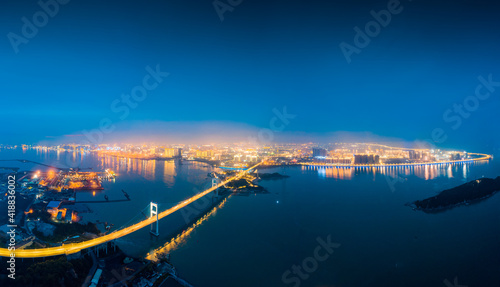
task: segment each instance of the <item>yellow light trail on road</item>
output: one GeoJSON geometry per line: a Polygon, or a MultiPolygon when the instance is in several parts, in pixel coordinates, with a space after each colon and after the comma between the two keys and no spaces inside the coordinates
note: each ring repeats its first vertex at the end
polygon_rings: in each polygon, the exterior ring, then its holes
{"type": "MultiPolygon", "coordinates": [[[[93,239],[84,242],[68,244],[56,247],[43,248],[39,249],[23,249],[14,251],[10,251],[5,248],[0,248],[0,257],[12,257],[11,254],[15,254],[15,257],[24,258],[49,257],[50,256],[64,255],[76,253],[84,249],[99,245],[118,238],[125,236],[149,225],[156,221],[156,217],[151,217],[140,222],[123,229],[115,231],[109,234],[93,239]]],[[[188,205],[193,202],[203,197],[218,188],[234,180],[239,179],[251,170],[263,163],[261,162],[252,167],[228,179],[216,186],[210,188],[158,214],[158,219],[161,219],[188,205]]]]}

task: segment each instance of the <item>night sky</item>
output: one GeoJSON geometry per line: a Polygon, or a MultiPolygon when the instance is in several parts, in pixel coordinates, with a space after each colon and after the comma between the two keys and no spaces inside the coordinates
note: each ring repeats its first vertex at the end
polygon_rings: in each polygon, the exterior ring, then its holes
{"type": "MultiPolygon", "coordinates": [[[[41,6],[35,1],[2,1],[0,6],[2,90],[0,109],[2,143],[33,143],[49,140],[81,141],[82,130],[98,129],[101,119],[108,119],[115,125],[115,135],[133,134],[139,130],[146,134],[156,133],[177,140],[175,133],[193,136],[209,133],[222,138],[268,128],[274,109],[282,110],[286,106],[288,113],[295,115],[275,139],[295,141],[335,141],[340,132],[402,139],[408,141],[431,139],[435,128],[442,128],[439,146],[463,148],[481,152],[492,152],[500,147],[499,121],[500,99],[500,57],[500,11],[493,1],[379,1],[288,1],[220,0],[218,8],[227,10],[220,18],[212,0],[118,1],[73,0],[58,6],[58,11],[44,20],[41,6]],[[143,78],[159,66],[161,73],[170,73],[126,114],[121,103],[111,105],[133,90],[143,90],[143,78]],[[391,19],[368,37],[370,42],[362,48],[355,48],[356,26],[363,31],[374,18],[370,11],[386,10],[392,6],[391,19]],[[34,15],[39,15],[38,23],[48,20],[34,33],[23,35],[23,16],[32,24],[34,15]],[[488,98],[477,99],[476,89],[481,83],[480,76],[491,84],[479,90],[482,94],[491,93],[488,98]],[[341,48],[341,42],[357,49],[348,62],[341,48]],[[461,115],[453,111],[455,103],[465,105],[471,110],[461,115]]],[[[151,76],[147,85],[155,84],[151,76]]]]}

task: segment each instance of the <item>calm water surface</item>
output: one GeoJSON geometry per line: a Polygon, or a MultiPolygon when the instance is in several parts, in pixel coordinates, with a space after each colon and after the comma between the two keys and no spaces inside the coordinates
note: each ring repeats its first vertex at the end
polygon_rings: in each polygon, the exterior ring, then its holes
{"type": "MultiPolygon", "coordinates": [[[[303,260],[313,255],[318,244],[317,238],[329,238],[340,245],[328,259],[320,263],[299,286],[448,286],[443,280],[448,280],[453,287],[455,276],[460,286],[500,286],[500,198],[498,194],[480,203],[435,214],[414,211],[404,204],[431,196],[443,190],[477,178],[500,176],[499,161],[493,160],[488,163],[419,168],[380,169],[345,169],[283,168],[260,171],[285,173],[291,177],[282,180],[260,182],[271,193],[246,196],[231,196],[224,204],[178,241],[171,253],[171,259],[181,275],[196,286],[295,286],[282,282],[282,275],[294,265],[302,265],[303,260]]],[[[90,192],[78,194],[77,200],[102,200],[105,193],[110,200],[122,198],[121,189],[126,190],[132,198],[131,202],[89,204],[94,213],[83,215],[88,221],[97,218],[114,224],[115,228],[145,216],[138,214],[152,200],[160,203],[160,209],[166,208],[204,189],[211,182],[206,176],[212,169],[203,164],[99,158],[92,154],[84,154],[26,151],[9,151],[1,150],[0,159],[21,157],[59,166],[77,165],[97,169],[111,168],[119,174],[115,182],[105,183],[105,190],[94,195],[90,192]]],[[[118,244],[130,255],[143,256],[170,241],[169,235],[183,225],[185,217],[179,212],[160,221],[160,238],[150,236],[148,230],[144,229],[119,240],[118,244]]],[[[27,170],[38,167],[23,165],[27,170]]]]}

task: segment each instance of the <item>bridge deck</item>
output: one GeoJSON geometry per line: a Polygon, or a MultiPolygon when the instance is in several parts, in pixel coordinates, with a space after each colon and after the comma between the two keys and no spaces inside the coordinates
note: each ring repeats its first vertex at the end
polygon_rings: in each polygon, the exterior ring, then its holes
{"type": "MultiPolygon", "coordinates": [[[[58,247],[53,247],[37,249],[27,249],[17,250],[13,252],[5,248],[0,248],[0,256],[5,257],[10,257],[10,253],[14,253],[16,257],[26,258],[45,257],[77,253],[84,249],[99,245],[118,238],[125,236],[149,225],[156,221],[156,217],[151,217],[140,222],[125,228],[97,238],[82,242],[63,245],[58,247]]],[[[158,219],[161,219],[203,197],[218,188],[223,186],[229,182],[240,178],[248,172],[261,164],[260,162],[254,166],[222,182],[216,186],[210,188],[158,214],[158,219]]]]}

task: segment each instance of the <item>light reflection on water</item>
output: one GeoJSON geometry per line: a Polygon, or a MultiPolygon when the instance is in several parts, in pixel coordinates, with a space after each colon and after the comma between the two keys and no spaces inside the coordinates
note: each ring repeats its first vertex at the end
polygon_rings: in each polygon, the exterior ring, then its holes
{"type": "MultiPolygon", "coordinates": [[[[315,237],[330,234],[343,246],[311,276],[307,283],[316,286],[327,284],[338,286],[391,286],[387,282],[400,282],[399,286],[441,286],[444,279],[459,275],[460,281],[470,286],[498,286],[479,284],[481,280],[498,278],[489,271],[497,260],[498,248],[498,195],[474,206],[458,208],[442,214],[432,215],[416,212],[404,206],[406,202],[431,196],[436,192],[482,176],[492,177],[500,175],[500,165],[495,161],[437,166],[374,168],[319,168],[307,167],[286,169],[291,178],[285,180],[261,182],[272,193],[248,197],[233,197],[209,212],[201,221],[191,225],[184,233],[172,240],[167,234],[172,220],[171,216],[160,221],[162,237],[149,240],[148,227],[125,238],[120,246],[142,256],[151,251],[153,257],[160,253],[172,253],[172,261],[188,280],[203,286],[234,286],[234,277],[241,281],[239,286],[281,286],[281,274],[292,265],[302,262],[316,248],[315,237]],[[414,177],[398,187],[397,192],[391,194],[384,177],[414,177]],[[247,270],[253,270],[262,273],[261,277],[247,270]],[[223,209],[214,220],[215,211],[223,209]],[[432,185],[439,185],[435,191],[432,185]],[[238,242],[232,245],[226,242],[238,242]]],[[[105,193],[111,196],[116,189],[118,196],[123,185],[134,201],[119,205],[93,205],[100,218],[108,217],[117,225],[132,210],[141,209],[155,197],[161,202],[161,196],[176,202],[190,195],[194,184],[200,189],[207,180],[205,164],[180,164],[172,162],[132,160],[109,157],[95,158],[94,154],[82,154],[41,152],[31,159],[50,164],[81,163],[81,167],[92,167],[96,170],[110,168],[118,173],[117,183],[108,183],[105,193]],[[108,215],[104,209],[114,209],[108,215]]],[[[282,172],[278,169],[263,172],[282,172]]]]}
{"type": "Polygon", "coordinates": [[[230,195],[223,200],[216,206],[209,211],[202,217],[197,220],[197,221],[187,228],[185,229],[175,237],[174,237],[163,246],[154,250],[147,254],[146,259],[154,261],[158,261],[162,256],[166,255],[175,250],[176,250],[184,245],[190,237],[191,233],[198,227],[202,225],[205,221],[214,216],[215,216],[218,210],[223,208],[227,201],[232,195],[230,195]]]}
{"type": "Polygon", "coordinates": [[[488,161],[476,161],[478,162],[466,163],[457,163],[438,165],[408,166],[380,167],[334,167],[312,166],[302,166],[302,170],[307,171],[316,171],[320,177],[331,178],[342,180],[351,180],[357,174],[380,174],[385,176],[389,176],[393,178],[402,177],[415,176],[422,179],[431,180],[440,177],[447,177],[449,178],[460,177],[466,180],[469,178],[469,172],[472,167],[483,166],[488,164],[488,161]]]}
{"type": "MultiPolygon", "coordinates": [[[[105,155],[99,155],[98,158],[99,158],[100,166],[104,168],[110,168],[118,174],[122,173],[131,174],[136,174],[142,176],[148,180],[155,181],[157,176],[157,161],[155,160],[149,160],[131,159],[116,157],[105,155]]],[[[175,165],[171,162],[163,161],[165,162],[159,161],[158,165],[164,165],[165,167],[169,166],[168,170],[164,168],[165,172],[165,176],[169,179],[168,182],[170,182],[174,179],[175,175],[175,165]],[[168,175],[169,171],[171,173],[169,177],[168,175]]]]}
{"type": "Polygon", "coordinates": [[[489,162],[408,168],[403,167],[380,169],[358,168],[328,168],[296,167],[277,168],[261,171],[285,173],[291,177],[281,180],[261,181],[270,193],[247,197],[233,197],[217,215],[217,219],[207,221],[183,243],[182,248],[170,249],[172,262],[183,276],[195,285],[206,286],[234,286],[235,281],[241,287],[266,286],[285,286],[281,280],[282,273],[292,266],[299,264],[312,253],[317,246],[316,237],[331,235],[333,241],[343,245],[329,260],[320,263],[319,267],[310,277],[304,286],[444,286],[443,279],[457,276],[469,286],[499,286],[495,284],[479,284],[498,282],[498,275],[492,267],[497,262],[499,225],[498,205],[500,198],[499,194],[478,204],[455,209],[439,214],[429,214],[413,211],[406,203],[432,196],[436,193],[482,176],[493,177],[500,175],[500,163],[493,160],[489,162]],[[392,192],[385,178],[398,176],[409,178],[396,186],[396,192],[392,192]]]}

